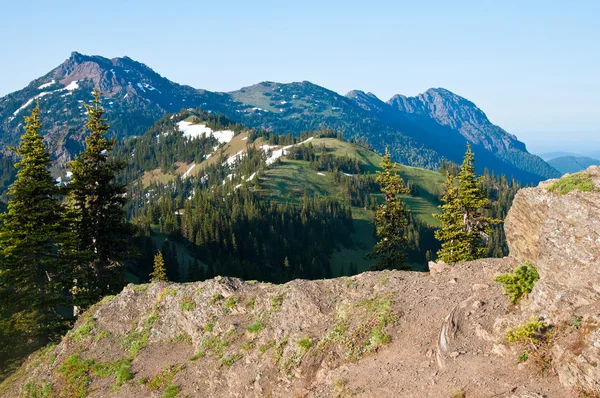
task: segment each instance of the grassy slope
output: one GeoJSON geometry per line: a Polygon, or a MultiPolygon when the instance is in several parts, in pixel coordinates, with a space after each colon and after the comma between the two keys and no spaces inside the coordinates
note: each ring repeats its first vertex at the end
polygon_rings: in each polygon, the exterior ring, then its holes
{"type": "MultiPolygon", "coordinates": [[[[342,192],[333,182],[327,172],[323,172],[324,176],[320,175],[310,167],[309,163],[304,161],[290,160],[283,157],[280,165],[273,167],[266,171],[260,181],[261,193],[282,202],[287,201],[296,202],[300,200],[305,190],[311,195],[316,194],[321,196],[342,197],[342,192]]],[[[406,181],[410,181],[417,186],[421,196],[416,197],[404,196],[403,199],[417,218],[431,225],[439,225],[438,221],[431,215],[438,212],[436,196],[441,193],[443,181],[442,175],[433,171],[405,166],[400,166],[400,174],[406,181]]],[[[347,268],[352,261],[357,267],[358,271],[365,271],[374,261],[365,258],[365,254],[370,251],[375,242],[374,233],[374,228],[371,223],[373,217],[372,212],[356,207],[352,207],[355,229],[353,236],[356,246],[352,248],[345,248],[336,252],[332,259],[335,274],[339,274],[342,265],[347,268]]],[[[374,174],[379,168],[381,157],[375,153],[366,149],[350,143],[331,138],[319,138],[311,141],[314,146],[324,145],[329,149],[329,153],[339,156],[346,156],[359,158],[365,170],[374,174]]]]}

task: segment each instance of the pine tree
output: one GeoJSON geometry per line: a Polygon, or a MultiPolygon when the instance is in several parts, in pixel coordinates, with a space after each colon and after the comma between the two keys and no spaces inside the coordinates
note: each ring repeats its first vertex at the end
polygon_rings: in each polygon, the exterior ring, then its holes
{"type": "Polygon", "coordinates": [[[159,251],[154,258],[154,266],[153,271],[150,275],[150,282],[164,282],[168,281],[166,273],[165,265],[162,253],[159,251]]]}
{"type": "Polygon", "coordinates": [[[74,295],[79,305],[88,306],[104,295],[118,291],[123,286],[123,262],[131,253],[131,248],[128,243],[128,239],[132,234],[132,226],[126,222],[123,207],[127,201],[125,196],[126,190],[124,185],[118,184],[115,180],[115,175],[125,167],[124,163],[109,160],[109,154],[116,141],[105,138],[109,128],[104,117],[104,111],[101,105],[101,94],[95,89],[92,105],[85,105],[89,116],[86,126],[90,133],[85,140],[85,149],[77,158],[68,164],[73,174],[71,182],[68,187],[70,204],[74,215],[73,227],[76,232],[77,245],[80,252],[88,252],[89,261],[84,261],[75,272],[77,283],[75,290],[83,293],[74,295]]]}
{"type": "Polygon", "coordinates": [[[442,222],[442,228],[434,234],[438,240],[442,241],[442,247],[438,253],[438,257],[445,262],[454,263],[482,258],[486,251],[488,236],[491,231],[490,225],[501,221],[483,215],[483,211],[489,208],[490,204],[489,200],[481,186],[481,182],[475,173],[474,162],[474,155],[468,143],[464,159],[457,177],[458,186],[455,182],[450,173],[447,173],[446,192],[442,200],[444,204],[440,207],[443,213],[435,216],[442,222]]]}
{"type": "Polygon", "coordinates": [[[447,178],[445,184],[445,193],[442,198],[443,203],[440,207],[443,213],[434,215],[441,223],[441,229],[435,231],[435,238],[442,242],[441,248],[437,253],[438,259],[447,263],[453,263],[460,262],[466,255],[466,246],[463,241],[464,237],[462,226],[463,215],[459,198],[458,188],[455,184],[453,176],[447,171],[447,178]]]}
{"type": "Polygon", "coordinates": [[[9,351],[33,349],[60,335],[66,323],[65,319],[56,312],[58,308],[66,305],[65,297],[62,293],[66,282],[66,271],[57,251],[64,233],[63,209],[58,199],[59,191],[50,173],[51,158],[40,134],[41,125],[39,103],[29,116],[25,118],[25,132],[21,138],[20,147],[12,150],[22,158],[14,165],[18,169],[17,178],[10,188],[7,212],[1,215],[0,232],[0,318],[0,335],[0,357],[10,343],[9,351]]]}
{"type": "Polygon", "coordinates": [[[385,200],[375,211],[375,219],[376,233],[379,239],[372,252],[368,254],[368,258],[379,258],[379,262],[370,268],[374,270],[391,269],[403,270],[411,268],[404,263],[407,257],[405,250],[409,247],[409,243],[404,234],[406,226],[408,222],[407,217],[408,211],[398,196],[409,192],[399,174],[399,169],[397,164],[391,160],[390,151],[386,149],[381,165],[383,172],[377,172],[376,182],[380,184],[385,200]]]}

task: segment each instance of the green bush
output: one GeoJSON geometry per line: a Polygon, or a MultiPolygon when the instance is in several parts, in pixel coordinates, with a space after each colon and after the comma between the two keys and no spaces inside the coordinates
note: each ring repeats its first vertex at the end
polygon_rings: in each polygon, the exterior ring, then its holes
{"type": "Polygon", "coordinates": [[[531,292],[535,284],[539,279],[539,275],[536,268],[527,261],[525,264],[519,267],[512,273],[503,274],[495,278],[494,281],[502,284],[505,292],[511,299],[511,304],[516,304],[522,297],[522,296],[531,292]]]}
{"type": "Polygon", "coordinates": [[[506,339],[507,343],[512,344],[527,344],[531,343],[535,345],[538,345],[544,337],[550,326],[545,321],[541,320],[534,316],[533,315],[528,322],[507,330],[506,339]]]}
{"type": "Polygon", "coordinates": [[[594,190],[594,185],[591,179],[591,175],[586,173],[576,173],[560,179],[547,187],[548,192],[553,192],[557,191],[561,194],[566,194],[574,190],[579,190],[584,192],[588,192],[594,190]]]}

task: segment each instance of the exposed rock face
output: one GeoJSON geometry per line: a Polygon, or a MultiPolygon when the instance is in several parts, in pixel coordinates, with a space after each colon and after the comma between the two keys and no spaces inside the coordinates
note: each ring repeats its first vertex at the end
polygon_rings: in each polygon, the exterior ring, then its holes
{"type": "Polygon", "coordinates": [[[530,301],[525,304],[532,313],[549,317],[556,324],[562,324],[569,333],[555,342],[553,365],[563,385],[588,391],[600,391],[600,312],[600,167],[592,166],[584,172],[589,174],[596,187],[595,191],[585,192],[575,190],[563,195],[546,190],[554,180],[544,182],[535,188],[522,189],[516,196],[505,223],[505,230],[510,250],[510,255],[520,262],[529,261],[537,266],[540,278],[530,296],[530,301]]]}
{"type": "MultiPolygon", "coordinates": [[[[600,299],[600,191],[584,192],[575,190],[563,195],[553,192],[548,192],[546,188],[555,180],[542,182],[538,187],[523,189],[518,192],[506,219],[505,230],[511,256],[523,262],[528,260],[537,266],[540,278],[531,295],[537,308],[545,314],[569,316],[569,312],[579,307],[592,304],[600,299]]],[[[596,187],[600,187],[600,167],[594,165],[585,172],[591,175],[596,187]]]]}

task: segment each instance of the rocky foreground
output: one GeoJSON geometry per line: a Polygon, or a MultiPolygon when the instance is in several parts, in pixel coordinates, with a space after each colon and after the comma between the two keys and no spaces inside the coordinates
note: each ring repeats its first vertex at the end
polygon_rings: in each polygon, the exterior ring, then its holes
{"type": "Polygon", "coordinates": [[[8,397],[26,396],[105,397],[305,397],[573,397],[600,394],[600,302],[600,168],[587,169],[596,189],[590,192],[573,191],[564,195],[546,190],[551,182],[519,191],[505,224],[512,256],[501,259],[487,259],[464,263],[435,274],[390,271],[368,272],[352,277],[318,281],[297,280],[280,286],[220,277],[200,283],[129,285],[120,295],[108,297],[86,312],[60,343],[35,353],[13,376],[0,385],[0,395],[8,397]],[[514,269],[527,260],[536,265],[541,278],[530,295],[513,306],[493,278],[514,269]],[[533,317],[541,317],[549,327],[541,345],[508,344],[506,330],[529,321],[533,317]]]}

